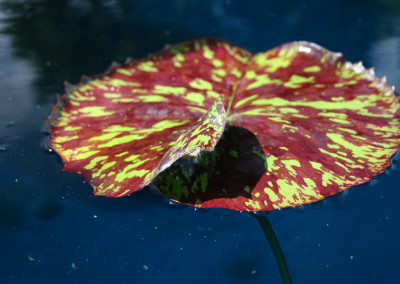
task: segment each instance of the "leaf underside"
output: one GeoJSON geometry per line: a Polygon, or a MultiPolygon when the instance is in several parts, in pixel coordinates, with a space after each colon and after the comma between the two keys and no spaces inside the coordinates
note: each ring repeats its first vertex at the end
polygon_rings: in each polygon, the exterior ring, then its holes
{"type": "Polygon", "coordinates": [[[129,60],[123,65],[114,64],[106,74],[83,79],[77,86],[67,85],[66,94],[60,97],[47,121],[51,132],[49,146],[61,156],[65,165],[64,170],[79,174],[94,187],[94,194],[115,197],[127,195],[141,189],[156,178],[154,186],[170,198],[180,202],[206,208],[219,207],[243,211],[265,211],[318,201],[353,186],[367,182],[390,165],[390,157],[395,153],[400,142],[399,100],[384,79],[375,77],[373,70],[364,68],[361,63],[353,64],[346,62],[342,55],[308,42],[292,42],[264,52],[254,54],[222,40],[214,39],[202,39],[171,46],[142,60],[129,60]],[[174,163],[182,157],[198,155],[202,151],[212,151],[219,142],[215,151],[174,163]],[[229,141],[238,139],[242,144],[229,141]]]}

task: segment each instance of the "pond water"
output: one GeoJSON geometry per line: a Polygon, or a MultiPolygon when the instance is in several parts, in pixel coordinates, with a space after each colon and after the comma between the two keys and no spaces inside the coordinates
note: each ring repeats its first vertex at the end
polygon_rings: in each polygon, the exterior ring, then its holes
{"type": "MultiPolygon", "coordinates": [[[[56,93],[62,93],[64,79],[76,84],[82,74],[100,73],[107,69],[112,61],[122,62],[128,57],[139,58],[161,49],[166,44],[207,36],[221,37],[252,51],[263,51],[288,41],[303,40],[315,42],[331,50],[343,52],[347,59],[354,62],[362,60],[367,67],[374,66],[378,76],[386,75],[389,85],[400,85],[400,6],[396,0],[373,0],[271,1],[252,1],[218,0],[193,1],[117,0],[112,1],[38,0],[2,1],[0,6],[0,279],[2,283],[281,283],[278,267],[260,226],[250,214],[221,209],[197,210],[191,207],[171,205],[164,197],[145,190],[129,197],[114,199],[93,196],[91,187],[76,175],[63,172],[61,160],[45,148],[46,135],[43,119],[48,115],[50,103],[55,103],[56,93]]],[[[294,283],[400,283],[398,269],[400,262],[400,168],[394,158],[394,165],[368,183],[358,186],[318,203],[271,212],[268,216],[281,245],[294,283]]]]}

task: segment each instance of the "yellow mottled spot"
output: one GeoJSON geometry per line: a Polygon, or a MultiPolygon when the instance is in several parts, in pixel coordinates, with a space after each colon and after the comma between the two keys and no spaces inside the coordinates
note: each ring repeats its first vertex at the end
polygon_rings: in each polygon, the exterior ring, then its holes
{"type": "Polygon", "coordinates": [[[317,88],[323,88],[326,86],[323,84],[315,84],[314,86],[317,88]]]}
{"type": "Polygon", "coordinates": [[[240,71],[236,68],[234,68],[231,72],[232,74],[238,78],[240,78],[242,76],[242,72],[240,71]]]}
{"type": "Polygon", "coordinates": [[[106,188],[106,190],[110,190],[116,185],[112,184],[110,185],[106,188]]]}
{"type": "Polygon", "coordinates": [[[341,147],[339,145],[335,144],[327,144],[328,148],[335,149],[340,149],[341,147]]]}
{"type": "Polygon", "coordinates": [[[318,170],[322,171],[322,169],[323,165],[321,163],[312,161],[309,161],[309,162],[313,168],[318,170]]]}
{"type": "Polygon", "coordinates": [[[103,84],[102,85],[101,81],[97,80],[92,80],[94,81],[90,81],[89,84],[95,86],[97,88],[104,90],[109,90],[109,88],[103,84]]]}
{"type": "Polygon", "coordinates": [[[352,67],[351,69],[351,64],[349,63],[347,63],[347,66],[343,66],[343,68],[336,70],[336,75],[343,78],[348,79],[353,77],[358,74],[357,73],[352,67]],[[349,68],[346,68],[347,67],[349,68]]]}
{"type": "Polygon", "coordinates": [[[247,207],[252,207],[253,210],[261,210],[261,207],[258,201],[254,201],[251,199],[249,199],[247,203],[246,201],[245,204],[247,207]]]}
{"type": "MultiPolygon", "coordinates": [[[[130,192],[129,188],[128,190],[126,190],[115,196],[120,197],[124,196],[130,192]]],[[[118,190],[112,190],[115,192],[119,191],[119,187],[118,190]]]]}
{"type": "Polygon", "coordinates": [[[87,84],[85,85],[84,85],[80,87],[79,86],[79,91],[84,92],[91,90],[93,90],[93,87],[87,84]]]}
{"type": "Polygon", "coordinates": [[[335,158],[338,158],[347,162],[348,163],[354,163],[354,161],[350,159],[346,158],[335,153],[332,153],[322,148],[317,149],[321,152],[321,153],[326,154],[335,158]]]}
{"type": "Polygon", "coordinates": [[[85,169],[90,170],[96,167],[97,163],[101,161],[105,160],[109,157],[107,156],[98,156],[100,157],[96,157],[90,161],[90,163],[84,167],[85,169]]]}
{"type": "Polygon", "coordinates": [[[266,156],[268,168],[267,170],[270,171],[276,170],[280,169],[280,167],[274,164],[277,159],[278,161],[278,158],[272,155],[271,155],[267,157],[266,156]]]}
{"type": "Polygon", "coordinates": [[[66,131],[74,131],[82,129],[82,127],[80,126],[68,126],[63,129],[66,131]]]}
{"type": "Polygon", "coordinates": [[[304,178],[305,185],[300,186],[299,184],[294,181],[289,182],[289,181],[282,179],[277,179],[277,183],[279,187],[279,193],[283,195],[287,201],[292,205],[296,205],[300,204],[304,202],[303,200],[310,200],[306,197],[310,195],[314,199],[322,199],[323,197],[319,192],[315,190],[316,185],[312,180],[308,178],[304,178]]]}
{"type": "Polygon", "coordinates": [[[178,95],[182,95],[186,92],[186,88],[182,87],[165,86],[161,85],[156,85],[154,88],[153,93],[160,94],[169,94],[178,95]]]}
{"type": "Polygon", "coordinates": [[[324,197],[315,191],[316,187],[316,185],[314,181],[312,179],[308,178],[303,178],[303,180],[306,184],[307,185],[302,187],[302,191],[304,194],[317,197],[319,199],[324,197]]]}
{"type": "Polygon", "coordinates": [[[303,69],[303,72],[317,72],[321,71],[321,67],[317,65],[313,66],[310,66],[303,69]]]}
{"type": "Polygon", "coordinates": [[[325,186],[333,184],[331,183],[333,182],[339,185],[345,184],[342,178],[336,175],[335,175],[331,172],[324,172],[322,176],[322,185],[325,186]]]}
{"type": "Polygon", "coordinates": [[[351,124],[351,122],[346,120],[332,118],[328,119],[333,122],[335,122],[341,124],[351,124]]]}
{"type": "Polygon", "coordinates": [[[213,59],[215,60],[212,60],[212,63],[214,67],[219,68],[223,66],[223,62],[217,59],[213,59]]]}
{"type": "Polygon", "coordinates": [[[181,52],[177,52],[175,56],[173,57],[173,61],[175,61],[184,62],[185,60],[185,58],[181,52]]]}
{"type": "Polygon", "coordinates": [[[278,148],[286,151],[290,150],[286,147],[282,146],[278,148]]]}
{"type": "Polygon", "coordinates": [[[218,92],[212,91],[207,91],[207,95],[210,97],[215,98],[217,98],[221,95],[217,93],[218,92]]]}
{"type": "Polygon", "coordinates": [[[288,88],[299,88],[305,83],[314,83],[315,79],[315,77],[313,76],[309,77],[305,77],[297,75],[292,75],[289,80],[289,81],[284,83],[284,86],[288,88]]]}
{"type": "Polygon", "coordinates": [[[367,138],[362,136],[356,135],[350,135],[354,138],[360,140],[366,141],[367,139],[367,138]]]}
{"type": "Polygon", "coordinates": [[[193,88],[203,90],[212,90],[212,85],[211,83],[200,78],[197,78],[195,79],[188,84],[193,88]]]}
{"type": "Polygon", "coordinates": [[[112,167],[116,164],[116,161],[113,161],[103,164],[103,166],[97,171],[92,174],[92,178],[97,178],[95,177],[102,176],[100,177],[101,179],[105,177],[105,176],[106,175],[100,175],[103,173],[102,172],[112,167]]]}
{"type": "Polygon", "coordinates": [[[80,93],[78,91],[74,91],[73,93],[69,95],[69,99],[71,100],[80,101],[94,101],[97,99],[93,96],[84,96],[80,93]]]}
{"type": "Polygon", "coordinates": [[[151,129],[144,130],[147,131],[155,132],[158,131],[162,131],[168,128],[172,128],[174,127],[183,125],[187,123],[189,121],[183,120],[185,121],[177,120],[165,120],[158,122],[151,127],[151,129]]]}
{"type": "Polygon", "coordinates": [[[158,70],[155,66],[154,68],[154,62],[150,61],[145,61],[147,62],[143,62],[138,65],[137,68],[142,71],[147,72],[158,72],[158,70]]]}
{"type": "Polygon", "coordinates": [[[253,95],[249,97],[247,97],[238,101],[234,106],[234,108],[237,108],[254,99],[258,97],[258,95],[253,95]]]}
{"type": "Polygon", "coordinates": [[[254,56],[253,55],[253,60],[261,67],[266,67],[264,71],[272,73],[275,72],[281,68],[285,68],[289,66],[291,62],[291,61],[290,57],[277,57],[267,58],[267,55],[264,53],[259,53],[254,56]]]}
{"type": "MultiPolygon", "coordinates": [[[[283,118],[279,116],[277,117],[268,117],[267,119],[272,121],[279,122],[285,124],[290,124],[291,122],[287,120],[281,119],[283,118]]],[[[288,125],[282,125],[282,129],[284,129],[286,127],[291,127],[288,125]]],[[[293,128],[297,129],[296,127],[293,128]]]]}
{"type": "Polygon", "coordinates": [[[234,54],[234,58],[240,62],[244,63],[245,64],[248,62],[249,58],[245,56],[243,56],[237,53],[238,54],[234,54]]]}
{"type": "Polygon", "coordinates": [[[298,160],[282,160],[281,162],[283,163],[288,170],[294,174],[296,173],[296,171],[293,167],[293,166],[297,167],[301,167],[301,166],[298,160]]]}
{"type": "Polygon", "coordinates": [[[281,107],[283,108],[279,108],[280,112],[284,114],[294,113],[298,113],[299,111],[297,109],[293,108],[281,107]]]}
{"type": "Polygon", "coordinates": [[[136,98],[121,98],[117,99],[113,99],[112,102],[113,103],[127,103],[136,102],[140,101],[136,98]]]}
{"type": "Polygon", "coordinates": [[[71,100],[69,101],[71,105],[76,106],[80,106],[80,103],[76,101],[71,100]]]}
{"type": "Polygon", "coordinates": [[[278,79],[272,79],[266,74],[261,74],[263,75],[258,75],[255,77],[255,81],[250,84],[246,87],[246,90],[250,90],[256,88],[266,85],[268,85],[273,84],[278,86],[282,84],[282,81],[278,79]]]}
{"type": "Polygon", "coordinates": [[[349,85],[356,85],[358,82],[356,80],[353,80],[349,81],[336,83],[335,82],[334,87],[338,88],[343,87],[349,85]]]}
{"type": "Polygon", "coordinates": [[[177,61],[173,61],[174,66],[178,68],[181,68],[183,66],[182,63],[181,63],[177,61]]]}
{"type": "Polygon", "coordinates": [[[151,146],[149,149],[151,150],[160,151],[164,150],[164,147],[157,145],[155,146],[151,146]]]}
{"type": "Polygon", "coordinates": [[[128,165],[129,166],[125,167],[123,171],[117,174],[115,179],[117,182],[121,182],[125,179],[127,178],[140,177],[140,178],[147,174],[150,170],[143,169],[139,170],[130,170],[137,167],[149,160],[147,158],[146,160],[138,161],[137,163],[128,165]]]}
{"type": "Polygon", "coordinates": [[[138,96],[138,97],[141,101],[145,103],[160,102],[167,102],[168,100],[168,99],[162,96],[158,95],[148,95],[146,96],[138,96]]]}
{"type": "Polygon", "coordinates": [[[308,119],[309,117],[305,115],[301,114],[299,114],[295,113],[297,114],[292,114],[293,117],[303,118],[308,119]]]}
{"type": "Polygon", "coordinates": [[[108,83],[109,84],[112,86],[117,87],[126,86],[130,86],[137,87],[141,86],[141,84],[137,82],[123,81],[125,80],[119,79],[114,78],[114,79],[109,80],[108,83]]]}
{"type": "Polygon", "coordinates": [[[132,89],[132,91],[130,92],[135,93],[148,93],[148,90],[146,89],[132,89]]]}
{"type": "Polygon", "coordinates": [[[264,191],[268,196],[271,202],[275,202],[279,200],[279,198],[274,191],[270,188],[264,188],[264,191]]]}
{"type": "MultiPolygon", "coordinates": [[[[290,125],[286,124],[283,124],[282,127],[282,129],[288,128],[293,130],[297,130],[299,129],[295,126],[290,125]]],[[[283,120],[279,118],[279,121],[278,118],[276,118],[276,121],[287,123],[290,123],[290,121],[283,120]]]]}
{"type": "Polygon", "coordinates": [[[76,148],[75,147],[75,152],[77,153],[81,153],[90,151],[93,147],[91,146],[84,146],[76,148]]]}
{"type": "Polygon", "coordinates": [[[96,150],[98,151],[90,151],[77,154],[74,158],[77,160],[86,159],[98,153],[100,151],[96,150]]]}
{"type": "Polygon", "coordinates": [[[116,157],[120,157],[125,155],[129,153],[130,152],[125,151],[127,152],[123,152],[115,155],[116,157]]]}
{"type": "Polygon", "coordinates": [[[138,157],[139,159],[140,155],[132,155],[124,159],[124,161],[129,162],[131,162],[137,160],[138,157]]]}
{"type": "Polygon", "coordinates": [[[352,129],[339,127],[337,129],[342,131],[354,134],[357,134],[358,132],[352,129]]]}
{"type": "Polygon", "coordinates": [[[212,70],[212,72],[219,76],[223,77],[226,76],[226,71],[223,69],[216,69],[212,70]]]}
{"type": "Polygon", "coordinates": [[[77,139],[80,137],[76,135],[77,136],[56,136],[54,139],[55,142],[57,143],[61,143],[77,139]]]}
{"type": "Polygon", "coordinates": [[[134,72],[134,70],[128,70],[121,68],[117,68],[116,71],[117,72],[127,76],[132,76],[134,72]]]}
{"type": "Polygon", "coordinates": [[[86,117],[97,117],[108,116],[114,114],[114,112],[108,111],[106,111],[106,107],[102,106],[90,106],[86,107],[79,109],[79,112],[86,114],[82,116],[86,117]]]}
{"type": "Polygon", "coordinates": [[[207,59],[212,60],[214,56],[214,52],[211,50],[210,50],[209,46],[205,45],[203,47],[203,56],[207,59]]]}
{"type": "Polygon", "coordinates": [[[318,113],[318,116],[330,117],[335,118],[346,119],[347,117],[347,115],[343,113],[329,112],[320,112],[322,113],[318,113]]]}
{"type": "Polygon", "coordinates": [[[212,75],[211,73],[211,79],[214,81],[218,82],[222,82],[224,80],[222,78],[213,73],[212,75]]]}
{"type": "Polygon", "coordinates": [[[255,71],[253,70],[248,70],[250,71],[246,71],[245,76],[246,79],[253,79],[257,77],[257,75],[255,71]]]}
{"type": "Polygon", "coordinates": [[[205,98],[203,94],[194,92],[189,92],[185,97],[186,99],[196,103],[201,106],[203,106],[205,98]]]}
{"type": "Polygon", "coordinates": [[[120,98],[121,96],[121,94],[117,93],[104,93],[104,97],[107,98],[120,98]]]}
{"type": "Polygon", "coordinates": [[[337,161],[335,161],[335,164],[343,168],[346,172],[350,173],[351,172],[346,166],[341,163],[337,161]]]}

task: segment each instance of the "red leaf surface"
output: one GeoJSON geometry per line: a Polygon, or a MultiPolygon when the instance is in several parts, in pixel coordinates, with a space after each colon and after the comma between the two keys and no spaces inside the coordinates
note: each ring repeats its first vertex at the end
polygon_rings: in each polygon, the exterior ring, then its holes
{"type": "Polygon", "coordinates": [[[181,201],[199,207],[219,207],[247,211],[263,211],[314,202],[358,184],[365,183],[390,165],[390,157],[395,153],[400,142],[399,101],[391,87],[387,86],[384,79],[376,78],[372,70],[365,70],[361,63],[353,64],[345,61],[341,54],[331,52],[315,44],[304,42],[288,43],[265,52],[254,54],[221,40],[203,39],[184,43],[170,47],[145,59],[137,61],[129,60],[125,65],[115,65],[104,75],[83,80],[78,86],[71,86],[53,109],[53,114],[48,120],[52,136],[49,144],[62,158],[65,164],[64,170],[77,173],[94,186],[96,195],[121,196],[132,193],[142,188],[180,157],[214,149],[224,130],[225,125],[244,127],[256,136],[265,156],[267,169],[253,186],[245,187],[242,192],[221,194],[222,188],[202,187],[202,191],[210,191],[207,200],[181,201]]]}

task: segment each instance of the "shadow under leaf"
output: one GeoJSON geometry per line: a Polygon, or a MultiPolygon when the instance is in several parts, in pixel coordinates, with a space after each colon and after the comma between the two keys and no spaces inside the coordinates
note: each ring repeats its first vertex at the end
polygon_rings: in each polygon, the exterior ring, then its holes
{"type": "Polygon", "coordinates": [[[170,199],[187,204],[197,204],[216,199],[225,198],[234,198],[240,196],[247,198],[251,198],[251,192],[260,178],[265,172],[267,168],[266,160],[261,146],[256,136],[246,129],[239,127],[227,126],[220,140],[213,151],[209,152],[204,151],[195,157],[187,156],[180,159],[162,173],[152,182],[151,187],[159,191],[170,199]]]}

